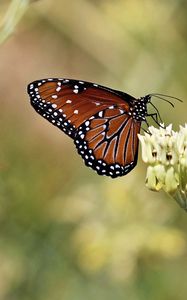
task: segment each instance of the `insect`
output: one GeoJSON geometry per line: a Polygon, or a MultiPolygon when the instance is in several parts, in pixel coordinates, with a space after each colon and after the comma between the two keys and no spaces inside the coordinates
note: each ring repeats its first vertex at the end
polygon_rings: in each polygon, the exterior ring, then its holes
{"type": "MultiPolygon", "coordinates": [[[[159,97],[164,96],[177,99],[178,98],[160,94],[149,94],[138,99],[126,93],[112,89],[93,83],[78,80],[57,78],[50,78],[34,81],[28,85],[28,93],[30,97],[31,104],[36,111],[54,125],[56,126],[73,139],[78,152],[82,157],[86,165],[92,168],[100,175],[106,175],[113,178],[125,175],[131,171],[137,165],[138,151],[138,134],[140,131],[142,121],[147,123],[146,117],[151,116],[158,125],[161,118],[158,110],[151,102],[151,96],[159,97]],[[151,103],[156,112],[151,114],[147,112],[147,103],[151,103]]],[[[169,100],[163,99],[173,105],[169,100]]]]}

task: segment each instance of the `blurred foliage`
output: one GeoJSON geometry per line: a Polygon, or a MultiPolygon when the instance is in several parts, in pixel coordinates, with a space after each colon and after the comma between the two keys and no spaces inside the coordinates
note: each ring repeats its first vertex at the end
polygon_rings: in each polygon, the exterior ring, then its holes
{"type": "Polygon", "coordinates": [[[4,18],[0,25],[0,44],[2,43],[13,33],[16,26],[25,12],[29,5],[29,0],[12,0],[12,1],[8,9],[7,8],[7,13],[6,13],[4,18]]]}
{"type": "MultiPolygon", "coordinates": [[[[186,214],[173,202],[163,194],[150,192],[144,187],[145,167],[140,161],[135,169],[125,177],[113,180],[109,178],[100,177],[84,166],[77,154],[71,140],[36,114],[30,106],[26,92],[26,85],[33,80],[48,77],[66,77],[88,80],[123,90],[137,97],[153,92],[161,92],[180,97],[185,101],[182,105],[176,104],[174,110],[161,101],[154,100],[166,124],[173,123],[175,127],[186,122],[186,82],[187,56],[186,5],[185,1],[121,0],[78,0],[74,1],[58,0],[41,0],[32,2],[20,22],[15,24],[14,33],[0,46],[1,66],[0,96],[1,100],[0,131],[1,144],[0,161],[0,299],[10,300],[27,299],[46,300],[50,299],[77,300],[86,298],[93,299],[130,299],[134,300],[153,299],[167,300],[175,299],[182,300],[186,299],[187,288],[185,284],[187,259],[186,214]]],[[[0,16],[3,21],[11,1],[2,0],[0,4],[0,16]]]]}

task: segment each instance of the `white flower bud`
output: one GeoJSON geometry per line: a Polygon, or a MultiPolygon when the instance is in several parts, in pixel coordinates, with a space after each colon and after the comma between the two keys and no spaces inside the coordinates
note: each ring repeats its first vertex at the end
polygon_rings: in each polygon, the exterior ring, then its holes
{"type": "Polygon", "coordinates": [[[171,124],[165,128],[163,124],[161,124],[161,127],[157,129],[152,126],[149,129],[150,134],[145,133],[145,135],[139,135],[139,139],[142,147],[142,157],[143,161],[149,165],[147,170],[146,181],[146,185],[149,189],[153,190],[158,191],[162,188],[176,199],[183,208],[187,208],[187,141],[187,123],[184,127],[180,126],[179,132],[172,131],[172,124],[171,124]]]}

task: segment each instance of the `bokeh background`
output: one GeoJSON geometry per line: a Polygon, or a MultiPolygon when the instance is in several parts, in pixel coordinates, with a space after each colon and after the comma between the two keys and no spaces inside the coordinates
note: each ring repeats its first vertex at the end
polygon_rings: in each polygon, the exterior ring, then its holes
{"type": "MultiPolygon", "coordinates": [[[[162,192],[156,193],[147,190],[144,184],[146,169],[139,155],[139,164],[129,175],[114,180],[96,175],[93,171],[85,167],[81,159],[77,154],[71,140],[60,131],[38,115],[30,105],[26,90],[27,84],[34,80],[49,77],[60,77],[75,78],[94,82],[127,92],[137,97],[154,92],[170,94],[183,99],[183,104],[176,103],[174,109],[156,98],[154,103],[159,109],[166,124],[173,123],[174,129],[186,122],[187,96],[186,74],[187,70],[187,9],[185,0],[78,0],[74,1],[62,0],[41,0],[37,1],[25,1],[27,9],[21,19],[22,12],[17,12],[19,23],[12,27],[12,34],[3,41],[0,46],[0,189],[0,300],[42,300],[117,299],[142,300],[147,299],[158,300],[186,300],[187,290],[186,280],[187,274],[187,216],[174,201],[162,192]]],[[[1,35],[8,22],[10,27],[14,17],[8,11],[10,1],[0,0],[1,35]]]]}

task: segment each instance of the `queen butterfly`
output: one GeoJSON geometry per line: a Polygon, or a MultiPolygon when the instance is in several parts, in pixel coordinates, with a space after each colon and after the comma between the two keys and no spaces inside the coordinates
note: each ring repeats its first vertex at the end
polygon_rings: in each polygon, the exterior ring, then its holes
{"type": "Polygon", "coordinates": [[[125,175],[133,169],[137,165],[138,149],[138,133],[140,132],[141,122],[146,120],[146,116],[152,116],[157,123],[160,116],[157,108],[155,114],[147,114],[147,105],[153,95],[162,95],[160,94],[150,94],[137,99],[126,93],[112,89],[93,83],[83,81],[57,78],[50,78],[48,79],[38,80],[33,82],[28,85],[28,93],[30,97],[31,103],[35,110],[54,125],[62,130],[73,139],[78,152],[82,157],[86,165],[92,168],[100,175],[107,175],[113,178],[125,175]]]}

